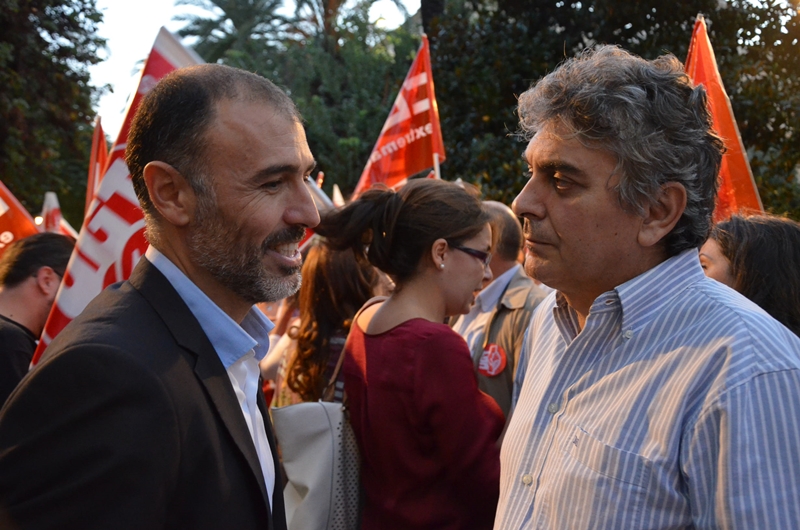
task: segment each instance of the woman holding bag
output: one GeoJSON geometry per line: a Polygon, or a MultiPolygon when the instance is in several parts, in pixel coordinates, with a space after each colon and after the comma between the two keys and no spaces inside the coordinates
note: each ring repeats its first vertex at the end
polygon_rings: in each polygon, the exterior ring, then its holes
{"type": "Polygon", "coordinates": [[[350,248],[391,277],[397,287],[388,299],[367,304],[353,322],[345,348],[344,377],[351,422],[362,457],[361,481],[364,493],[362,529],[476,529],[492,527],[499,488],[499,451],[496,443],[504,423],[503,415],[492,399],[479,391],[466,342],[444,323],[446,316],[467,313],[483,283],[490,280],[491,231],[479,200],[452,183],[426,179],[411,181],[398,192],[372,189],[342,210],[329,215],[317,230],[333,248],[350,248]]]}

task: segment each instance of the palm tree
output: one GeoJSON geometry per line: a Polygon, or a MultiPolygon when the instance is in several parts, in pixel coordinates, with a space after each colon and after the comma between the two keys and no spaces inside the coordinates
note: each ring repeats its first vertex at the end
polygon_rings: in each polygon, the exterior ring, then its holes
{"type": "Polygon", "coordinates": [[[276,12],[283,4],[283,0],[178,0],[177,4],[199,7],[209,13],[210,17],[198,15],[179,15],[175,19],[187,21],[187,25],[178,32],[181,37],[197,37],[197,42],[194,47],[198,54],[210,63],[217,62],[226,57],[239,54],[253,55],[267,47],[275,45],[279,40],[280,35],[287,29],[288,20],[276,12]]]}

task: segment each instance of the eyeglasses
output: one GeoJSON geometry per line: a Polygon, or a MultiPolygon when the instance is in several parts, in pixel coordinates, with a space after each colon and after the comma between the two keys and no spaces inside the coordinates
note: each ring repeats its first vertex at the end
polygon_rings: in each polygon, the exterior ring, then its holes
{"type": "Polygon", "coordinates": [[[451,244],[450,247],[454,249],[459,250],[476,258],[483,263],[484,267],[488,267],[490,263],[492,258],[492,254],[490,253],[467,247],[460,246],[451,244]]]}

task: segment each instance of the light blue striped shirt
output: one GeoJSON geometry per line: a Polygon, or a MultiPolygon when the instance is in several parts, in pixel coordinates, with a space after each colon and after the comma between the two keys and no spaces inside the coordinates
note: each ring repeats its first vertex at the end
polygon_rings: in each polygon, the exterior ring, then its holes
{"type": "Polygon", "coordinates": [[[580,333],[577,316],[560,293],[551,294],[534,313],[527,340],[529,357],[516,406],[501,449],[501,489],[495,528],[620,529],[731,528],[752,529],[800,529],[800,339],[738,293],[704,276],[695,249],[674,257],[597,298],[580,333]]]}

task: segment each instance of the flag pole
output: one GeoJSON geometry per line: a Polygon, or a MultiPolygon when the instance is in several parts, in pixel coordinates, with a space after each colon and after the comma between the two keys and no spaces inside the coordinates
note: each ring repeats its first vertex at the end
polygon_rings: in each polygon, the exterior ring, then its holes
{"type": "Polygon", "coordinates": [[[440,170],[439,157],[439,153],[435,152],[433,154],[433,160],[435,176],[436,179],[441,179],[440,170]]]}

